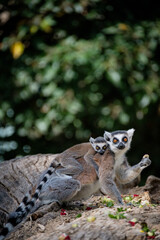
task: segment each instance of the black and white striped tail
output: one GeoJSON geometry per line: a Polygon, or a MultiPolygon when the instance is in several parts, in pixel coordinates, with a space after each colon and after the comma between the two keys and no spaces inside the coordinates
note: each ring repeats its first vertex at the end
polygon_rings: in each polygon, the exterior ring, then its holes
{"type": "Polygon", "coordinates": [[[47,181],[50,176],[55,170],[55,165],[53,162],[48,169],[42,180],[36,190],[34,194],[31,196],[28,194],[26,194],[18,208],[17,207],[16,211],[10,214],[9,215],[8,221],[2,230],[0,234],[0,240],[2,240],[6,237],[8,233],[12,231],[12,229],[22,221],[27,215],[35,205],[35,204],[39,197],[43,186],[47,181]]]}

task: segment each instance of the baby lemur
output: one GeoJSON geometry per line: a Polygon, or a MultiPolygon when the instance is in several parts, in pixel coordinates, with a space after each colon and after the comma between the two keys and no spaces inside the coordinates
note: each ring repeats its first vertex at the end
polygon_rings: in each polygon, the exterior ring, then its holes
{"type": "Polygon", "coordinates": [[[64,167],[57,170],[57,174],[62,174],[64,173],[72,176],[75,175],[79,175],[83,170],[83,169],[82,165],[76,160],[82,157],[84,157],[85,161],[90,164],[97,168],[94,161],[93,162],[93,157],[96,153],[103,154],[107,148],[107,144],[105,139],[102,137],[98,137],[96,138],[90,138],[90,144],[89,142],[85,143],[77,144],[61,153],[54,159],[54,163],[58,165],[59,163],[62,167],[64,167]]]}

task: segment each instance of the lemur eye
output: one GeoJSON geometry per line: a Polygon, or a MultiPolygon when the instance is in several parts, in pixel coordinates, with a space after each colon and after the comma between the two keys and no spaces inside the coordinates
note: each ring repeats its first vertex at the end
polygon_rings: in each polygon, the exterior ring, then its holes
{"type": "Polygon", "coordinates": [[[113,143],[117,143],[118,141],[118,139],[114,138],[113,141],[113,143]]]}
{"type": "Polygon", "coordinates": [[[99,150],[101,148],[98,146],[96,146],[96,150],[99,150]]]}
{"type": "Polygon", "coordinates": [[[103,147],[103,150],[106,150],[107,146],[105,144],[103,147]]]}
{"type": "Polygon", "coordinates": [[[128,141],[127,137],[124,137],[123,140],[125,143],[128,141]]]}

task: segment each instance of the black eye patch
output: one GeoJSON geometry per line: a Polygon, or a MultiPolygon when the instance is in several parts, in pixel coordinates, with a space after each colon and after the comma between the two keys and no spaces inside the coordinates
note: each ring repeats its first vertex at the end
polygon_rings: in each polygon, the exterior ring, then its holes
{"type": "Polygon", "coordinates": [[[127,137],[123,137],[122,141],[125,143],[129,142],[128,141],[128,138],[127,137]]]}
{"type": "Polygon", "coordinates": [[[107,148],[107,146],[105,145],[101,148],[104,150],[108,149],[107,148]]]}
{"type": "Polygon", "coordinates": [[[120,141],[116,138],[113,138],[113,143],[115,144],[119,142],[120,141]]]}

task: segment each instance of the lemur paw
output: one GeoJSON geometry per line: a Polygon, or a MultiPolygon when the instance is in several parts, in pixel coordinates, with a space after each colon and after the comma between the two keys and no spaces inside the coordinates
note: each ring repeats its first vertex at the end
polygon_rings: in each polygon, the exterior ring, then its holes
{"type": "Polygon", "coordinates": [[[150,155],[146,154],[143,156],[143,160],[145,158],[149,158],[149,156],[150,155]]]}
{"type": "Polygon", "coordinates": [[[149,156],[148,154],[145,154],[142,159],[140,163],[140,167],[144,167],[142,168],[147,167],[151,164],[151,159],[150,161],[149,156]]]}

